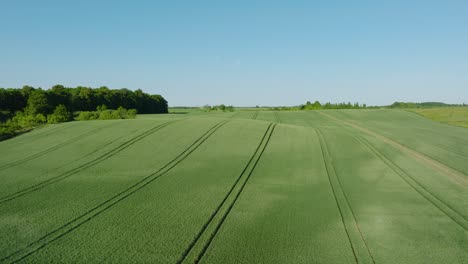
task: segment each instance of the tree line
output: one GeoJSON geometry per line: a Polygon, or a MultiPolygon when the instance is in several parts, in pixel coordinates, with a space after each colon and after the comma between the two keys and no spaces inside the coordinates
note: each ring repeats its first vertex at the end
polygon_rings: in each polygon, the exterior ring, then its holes
{"type": "Polygon", "coordinates": [[[162,113],[168,113],[168,105],[166,100],[160,95],[149,95],[140,90],[133,91],[126,89],[113,90],[106,87],[102,87],[95,89],[88,87],[67,88],[62,85],[56,85],[48,90],[39,89],[29,86],[25,86],[19,89],[12,88],[6,89],[0,88],[0,140],[13,136],[32,127],[45,123],[57,123],[69,121],[73,119],[75,114],[77,120],[110,119],[118,119],[135,118],[137,112],[145,114],[162,113]]]}
{"type": "Polygon", "coordinates": [[[88,111],[92,111],[96,110],[98,106],[105,105],[110,109],[116,109],[119,107],[123,107],[127,109],[136,109],[138,113],[145,114],[164,113],[168,113],[168,102],[160,95],[152,95],[145,93],[140,89],[133,91],[126,89],[110,89],[104,86],[97,88],[85,87],[79,86],[75,88],[64,87],[63,85],[56,85],[47,90],[37,89],[30,86],[24,86],[20,89],[12,88],[0,88],[0,111],[7,111],[12,114],[18,111],[22,111],[27,107],[28,101],[32,96],[34,100],[41,100],[44,102],[40,107],[39,112],[46,115],[52,113],[58,105],[64,105],[69,112],[88,111]]]}
{"type": "Polygon", "coordinates": [[[443,107],[463,107],[467,106],[465,103],[461,104],[448,104],[440,102],[424,102],[420,103],[410,102],[394,102],[393,104],[388,107],[391,108],[424,108],[443,107]]]}
{"type": "Polygon", "coordinates": [[[323,104],[318,101],[313,102],[312,104],[309,100],[304,104],[302,104],[298,106],[286,107],[275,107],[271,109],[274,110],[311,110],[332,109],[357,109],[378,108],[374,106],[368,106],[365,104],[347,102],[349,103],[332,103],[328,102],[323,104]]]}

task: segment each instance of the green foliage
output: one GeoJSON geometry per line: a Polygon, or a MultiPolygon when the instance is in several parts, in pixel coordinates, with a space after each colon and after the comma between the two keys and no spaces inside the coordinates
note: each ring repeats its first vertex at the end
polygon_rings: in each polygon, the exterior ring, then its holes
{"type": "Polygon", "coordinates": [[[82,121],[89,120],[94,120],[98,119],[100,120],[123,119],[131,119],[136,118],[137,110],[135,109],[130,109],[128,110],[122,107],[120,107],[116,110],[110,109],[106,109],[105,105],[98,107],[98,111],[84,111],[80,112],[76,118],[76,120],[82,121]]]}
{"type": "Polygon", "coordinates": [[[27,105],[24,112],[28,114],[33,116],[39,114],[46,115],[48,112],[49,107],[47,98],[46,94],[43,90],[39,89],[32,92],[31,93],[27,101],[27,105]]]}
{"type": "Polygon", "coordinates": [[[23,112],[17,112],[13,118],[12,117],[11,123],[15,123],[18,127],[27,128],[28,128],[36,126],[43,124],[47,122],[46,116],[45,115],[40,113],[36,114],[31,114],[23,112]]]}
{"type": "Polygon", "coordinates": [[[76,120],[80,121],[93,120],[99,119],[99,112],[91,111],[81,111],[76,118],[76,120]]]}
{"type": "Polygon", "coordinates": [[[440,102],[424,102],[420,103],[410,102],[394,102],[393,104],[388,107],[393,108],[410,108],[408,109],[415,108],[424,108],[443,107],[463,106],[466,104],[447,104],[440,102]]]}
{"type": "Polygon", "coordinates": [[[218,111],[229,112],[233,112],[234,110],[234,106],[227,106],[223,104],[219,104],[221,105],[209,106],[211,105],[206,105],[202,108],[206,111],[218,111]]]}
{"type": "Polygon", "coordinates": [[[0,123],[0,141],[3,140],[10,138],[16,135],[18,130],[20,129],[22,129],[13,123],[9,122],[7,123],[0,123]]]}
{"type": "Polygon", "coordinates": [[[107,108],[107,107],[104,103],[103,105],[97,106],[96,110],[99,112],[101,112],[108,109],[107,108]]]}
{"type": "Polygon", "coordinates": [[[136,118],[137,112],[137,110],[135,109],[130,109],[128,110],[127,111],[126,118],[129,119],[131,119],[136,118]]]}
{"type": "Polygon", "coordinates": [[[306,104],[301,105],[297,106],[287,107],[277,107],[271,108],[271,110],[280,111],[284,111],[305,110],[313,110],[334,109],[358,109],[375,108],[379,108],[377,107],[369,107],[365,104],[360,105],[362,104],[357,103],[351,104],[351,102],[345,103],[332,103],[328,102],[324,104],[321,104],[318,100],[313,103],[307,100],[306,104]]]}
{"type": "Polygon", "coordinates": [[[51,114],[56,107],[61,104],[65,106],[70,112],[89,111],[94,111],[99,106],[105,105],[112,109],[116,109],[121,106],[127,109],[136,109],[140,113],[168,113],[168,102],[160,95],[152,95],[145,93],[140,89],[133,91],[126,89],[110,89],[104,86],[96,89],[79,86],[75,88],[69,88],[62,85],[55,85],[48,90],[36,89],[30,86],[25,86],[20,89],[6,89],[0,88],[0,111],[8,111],[14,113],[18,111],[23,111],[29,114],[35,114],[40,113],[46,115],[51,114]]]}
{"type": "Polygon", "coordinates": [[[64,105],[58,105],[55,109],[52,115],[49,115],[47,119],[48,123],[58,123],[70,121],[71,117],[70,113],[69,113],[64,105]]]}

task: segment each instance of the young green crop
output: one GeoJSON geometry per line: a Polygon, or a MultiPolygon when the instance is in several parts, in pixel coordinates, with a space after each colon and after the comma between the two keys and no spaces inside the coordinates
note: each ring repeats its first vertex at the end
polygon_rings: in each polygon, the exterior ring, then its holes
{"type": "Polygon", "coordinates": [[[464,263],[468,257],[468,186],[468,129],[437,123],[413,113],[399,110],[379,110],[273,111],[250,109],[236,112],[192,111],[188,114],[140,115],[137,119],[66,123],[44,127],[0,143],[0,263],[90,262],[227,263],[464,263]]]}

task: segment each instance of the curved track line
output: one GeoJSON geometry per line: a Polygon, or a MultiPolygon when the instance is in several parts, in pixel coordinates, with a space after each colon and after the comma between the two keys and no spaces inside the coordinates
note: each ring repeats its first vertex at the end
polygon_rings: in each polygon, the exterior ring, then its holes
{"type": "MultiPolygon", "coordinates": [[[[246,173],[251,164],[255,163],[243,185],[244,186],[252,173],[265,148],[268,143],[272,133],[273,133],[274,127],[270,130],[272,124],[270,123],[264,133],[259,143],[254,152],[245,166],[221,202],[216,208],[214,212],[210,216],[206,223],[202,227],[187,248],[186,248],[177,262],[178,263],[184,262],[191,252],[194,247],[205,232],[210,224],[211,224],[235,189],[238,185],[238,184],[246,173]],[[255,162],[253,161],[259,152],[266,138],[268,138],[262,151],[255,162]],[[269,130],[271,134],[268,136],[269,130]]],[[[195,261],[198,262],[206,250],[216,234],[220,226],[224,220],[222,220],[218,225],[214,232],[209,238],[207,244],[203,247],[202,252],[198,252],[197,256],[195,261]]],[[[242,191],[243,186],[236,196],[234,200],[228,210],[229,212],[235,202],[242,191]]],[[[228,212],[226,212],[223,218],[227,217],[228,212]]]]}
{"type": "Polygon", "coordinates": [[[264,152],[269,143],[274,131],[276,124],[271,125],[271,122],[268,128],[272,127],[268,134],[268,136],[259,154],[245,180],[242,184],[239,190],[235,196],[233,202],[228,206],[227,210],[216,227],[214,231],[209,238],[209,239],[196,259],[195,263],[199,263],[205,254],[212,242],[215,237],[234,206],[241,194],[249,180],[254,171],[264,152]]]}
{"type": "Polygon", "coordinates": [[[443,213],[461,227],[467,231],[468,231],[468,219],[457,211],[451,206],[439,198],[431,192],[420,183],[413,177],[403,169],[395,163],[389,159],[366,139],[361,136],[355,136],[358,140],[370,150],[375,155],[407,183],[410,187],[443,213]]]}
{"type": "Polygon", "coordinates": [[[256,120],[259,112],[258,110],[256,111],[255,111],[252,117],[253,120],[256,120]]]}
{"type": "Polygon", "coordinates": [[[52,147],[29,156],[12,162],[4,165],[0,166],[0,170],[4,170],[6,169],[23,163],[39,157],[58,149],[63,147],[70,143],[77,141],[105,128],[111,127],[112,126],[117,124],[119,123],[112,123],[112,124],[105,126],[100,127],[79,135],[75,137],[64,142],[58,144],[52,147]]]}
{"type": "Polygon", "coordinates": [[[461,172],[451,167],[429,157],[409,147],[391,139],[382,135],[360,126],[351,121],[342,120],[325,113],[319,112],[323,115],[339,123],[344,123],[360,131],[364,132],[377,138],[388,144],[393,146],[431,167],[435,169],[445,175],[455,183],[468,189],[468,177],[461,172]]]}
{"type": "Polygon", "coordinates": [[[213,126],[186,149],[172,160],[158,170],[142,179],[126,189],[110,198],[76,218],[70,221],[33,242],[24,248],[17,251],[1,259],[0,262],[6,261],[16,257],[11,263],[15,263],[25,259],[45,247],[49,244],[63,237],[96,217],[112,208],[116,204],[134,194],[154,181],[164,175],[190,155],[193,152],[221,127],[230,121],[221,121],[213,126]]]}
{"type": "Polygon", "coordinates": [[[77,167],[67,171],[57,176],[48,179],[39,183],[23,189],[14,193],[8,195],[0,198],[0,204],[10,201],[43,188],[56,182],[60,181],[69,177],[79,172],[89,168],[113,156],[127,148],[151,134],[168,125],[177,121],[171,121],[159,125],[148,130],[136,136],[125,142],[110,150],[98,157],[77,167]]]}
{"type": "Polygon", "coordinates": [[[342,222],[344,227],[356,261],[356,263],[360,263],[362,261],[375,263],[375,261],[366,241],[359,226],[358,222],[347,196],[343,189],[340,178],[337,175],[330,157],[330,153],[325,139],[320,129],[316,128],[315,130],[317,135],[318,136],[323,158],[332,192],[335,198],[335,201],[339,210],[342,222]],[[348,209],[350,212],[352,217],[351,221],[355,223],[354,224],[358,233],[363,244],[361,247],[364,246],[370,259],[370,261],[367,259],[361,259],[356,252],[351,237],[350,232],[347,228],[345,217],[343,211],[343,210],[348,209]],[[341,194],[342,194],[346,204],[342,207],[337,196],[337,190],[334,188],[339,189],[341,194]],[[331,175],[333,175],[337,182],[339,186],[334,186],[331,175]]]}
{"type": "Polygon", "coordinates": [[[274,112],[275,118],[276,123],[280,124],[281,123],[278,112],[276,111],[274,112]]]}

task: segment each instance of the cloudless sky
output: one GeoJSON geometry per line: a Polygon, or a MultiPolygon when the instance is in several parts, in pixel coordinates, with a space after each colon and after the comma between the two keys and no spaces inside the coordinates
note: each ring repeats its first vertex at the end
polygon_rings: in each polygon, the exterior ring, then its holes
{"type": "Polygon", "coordinates": [[[450,103],[468,103],[468,1],[395,0],[383,1],[273,1],[176,1],[95,1],[0,0],[0,87],[21,87],[26,84],[36,87],[48,88],[55,84],[62,84],[69,87],[82,86],[141,89],[146,92],[162,94],[172,106],[179,105],[230,104],[242,106],[261,105],[297,105],[306,101],[359,102],[371,105],[389,104],[395,101],[442,101],[450,103]]]}

